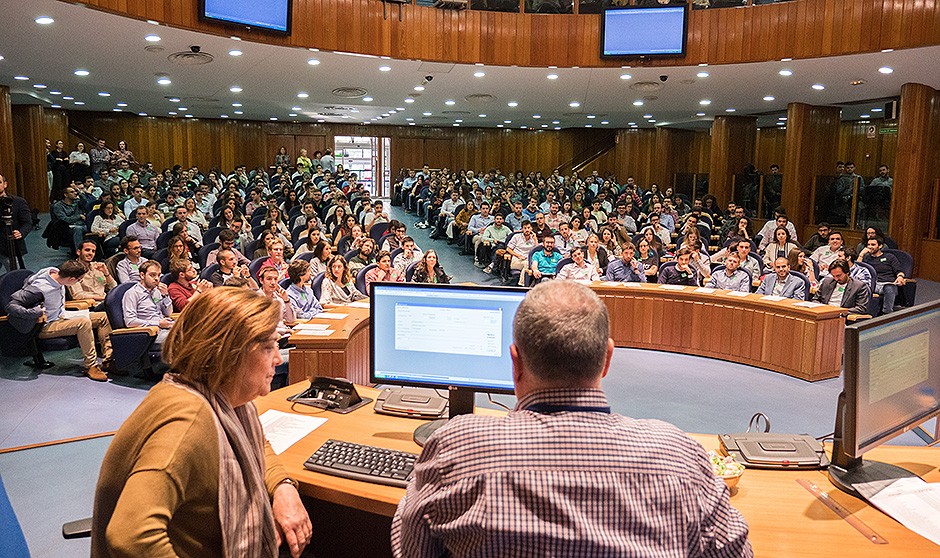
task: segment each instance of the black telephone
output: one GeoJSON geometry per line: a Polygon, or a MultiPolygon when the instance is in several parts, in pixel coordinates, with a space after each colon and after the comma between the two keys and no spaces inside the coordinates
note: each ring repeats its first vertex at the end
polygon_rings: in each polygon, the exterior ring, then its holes
{"type": "Polygon", "coordinates": [[[371,398],[364,398],[359,395],[353,383],[344,378],[336,378],[319,376],[312,379],[310,387],[301,393],[288,397],[289,401],[325,409],[335,412],[345,414],[371,402],[371,398]]]}

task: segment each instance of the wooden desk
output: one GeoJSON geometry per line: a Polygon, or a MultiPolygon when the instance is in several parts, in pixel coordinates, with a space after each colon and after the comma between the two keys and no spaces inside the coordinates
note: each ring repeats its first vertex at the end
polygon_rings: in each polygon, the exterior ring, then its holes
{"type": "MultiPolygon", "coordinates": [[[[760,367],[810,381],[836,377],[840,374],[845,321],[843,309],[825,305],[813,308],[795,307],[796,300],[767,301],[761,295],[731,296],[726,289],[704,294],[689,286],[681,290],[666,289],[656,284],[611,284],[596,281],[591,287],[607,305],[611,324],[611,335],[617,347],[650,349],[715,358],[760,367]]],[[[344,377],[358,384],[369,384],[370,354],[370,309],[342,307],[330,311],[349,315],[341,321],[312,318],[310,322],[327,324],[333,332],[328,336],[292,335],[290,341],[297,347],[290,352],[289,383],[294,383],[316,376],[344,377]]]]}
{"type": "MultiPolygon", "coordinates": [[[[731,502],[744,516],[750,527],[750,538],[757,557],[830,558],[836,554],[858,558],[908,558],[940,555],[940,547],[908,530],[877,510],[833,487],[822,471],[792,472],[747,470],[731,498],[731,502]],[[888,541],[887,545],[873,545],[851,526],[836,515],[795,481],[804,478],[812,481],[888,541]]],[[[297,409],[303,413],[326,417],[328,422],[280,455],[281,459],[290,474],[300,482],[302,494],[319,500],[390,517],[404,493],[403,489],[344,479],[304,470],[302,464],[326,439],[332,438],[417,453],[421,450],[412,441],[412,432],[423,421],[375,415],[370,404],[347,415],[325,412],[298,405],[297,409]]],[[[919,474],[929,481],[940,482],[940,453],[937,449],[894,446],[884,446],[870,452],[870,457],[903,466],[919,474]]],[[[256,401],[260,413],[270,408],[289,412],[291,405],[285,399],[300,389],[288,386],[256,401]]],[[[716,449],[718,444],[716,435],[691,435],[708,449],[716,449]]],[[[375,397],[377,390],[359,387],[361,395],[375,397]]],[[[355,530],[361,532],[371,527],[357,524],[355,530]]],[[[496,410],[482,412],[500,414],[496,410]]]]}

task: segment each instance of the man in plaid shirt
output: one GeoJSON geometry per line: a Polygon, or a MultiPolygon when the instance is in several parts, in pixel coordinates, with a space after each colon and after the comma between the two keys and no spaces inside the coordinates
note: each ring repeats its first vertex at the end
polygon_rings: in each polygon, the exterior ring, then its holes
{"type": "Polygon", "coordinates": [[[606,307],[589,288],[571,281],[543,282],[530,291],[515,315],[511,352],[517,406],[505,417],[462,415],[451,420],[430,438],[415,467],[415,478],[400,503],[392,525],[392,548],[396,557],[591,556],[724,557],[753,557],[746,522],[730,504],[726,483],[714,476],[703,448],[671,424],[653,420],[638,420],[612,413],[601,387],[613,354],[606,307]]]}

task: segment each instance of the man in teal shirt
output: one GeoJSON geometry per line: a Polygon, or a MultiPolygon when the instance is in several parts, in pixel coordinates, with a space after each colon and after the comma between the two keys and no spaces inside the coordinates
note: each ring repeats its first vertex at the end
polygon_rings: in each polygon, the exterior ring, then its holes
{"type": "Polygon", "coordinates": [[[554,249],[555,243],[555,238],[551,235],[543,237],[543,251],[539,251],[532,255],[531,268],[532,279],[531,284],[536,284],[543,280],[554,278],[557,264],[562,258],[561,254],[554,249]]]}

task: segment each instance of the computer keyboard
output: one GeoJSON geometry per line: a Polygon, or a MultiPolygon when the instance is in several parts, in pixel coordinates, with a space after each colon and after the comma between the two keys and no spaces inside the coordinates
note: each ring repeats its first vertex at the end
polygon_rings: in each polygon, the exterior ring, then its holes
{"type": "Polygon", "coordinates": [[[329,439],[303,464],[308,470],[356,480],[406,488],[413,475],[413,469],[417,454],[329,439]]]}

